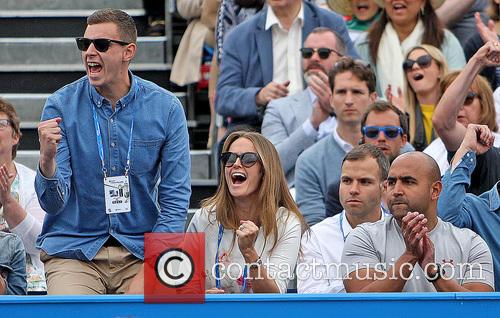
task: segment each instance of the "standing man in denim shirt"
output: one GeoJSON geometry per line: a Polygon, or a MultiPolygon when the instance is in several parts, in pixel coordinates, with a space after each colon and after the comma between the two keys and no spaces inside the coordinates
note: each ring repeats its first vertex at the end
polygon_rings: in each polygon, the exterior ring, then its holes
{"type": "Polygon", "coordinates": [[[77,294],[142,293],[143,287],[144,232],[183,232],[190,195],[190,160],[187,127],[183,107],[174,95],[152,83],[133,75],[128,68],[136,52],[137,31],[133,19],[122,10],[104,9],[94,12],[87,20],[87,27],[83,38],[76,38],[86,71],[86,76],[60,89],[47,99],[38,130],[40,141],[40,161],[35,182],[37,194],[42,207],[47,213],[37,246],[42,249],[41,258],[45,265],[49,294],[77,294]]]}
{"type": "Polygon", "coordinates": [[[476,166],[477,161],[476,156],[480,155],[484,156],[486,166],[493,167],[500,165],[500,150],[492,147],[494,136],[486,125],[469,124],[464,138],[454,157],[450,168],[446,173],[443,179],[443,189],[438,202],[439,216],[444,220],[458,227],[471,229],[482,237],[488,245],[491,251],[493,259],[496,291],[500,291],[500,215],[500,183],[498,182],[488,191],[478,196],[465,192],[471,181],[471,176],[476,166]]]}

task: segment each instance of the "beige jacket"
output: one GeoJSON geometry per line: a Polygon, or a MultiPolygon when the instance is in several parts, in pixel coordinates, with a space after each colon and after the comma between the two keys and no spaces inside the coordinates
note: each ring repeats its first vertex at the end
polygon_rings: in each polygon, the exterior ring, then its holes
{"type": "Polygon", "coordinates": [[[180,86],[198,82],[200,79],[200,67],[202,58],[203,44],[206,43],[214,48],[215,44],[215,37],[214,32],[218,8],[220,4],[220,0],[177,0],[177,9],[180,15],[190,22],[182,38],[173,63],[170,80],[180,86]]]}

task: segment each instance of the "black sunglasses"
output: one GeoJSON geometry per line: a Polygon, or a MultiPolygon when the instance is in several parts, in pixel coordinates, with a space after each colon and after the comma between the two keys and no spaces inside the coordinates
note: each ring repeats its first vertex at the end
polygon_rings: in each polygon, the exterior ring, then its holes
{"type": "Polygon", "coordinates": [[[413,67],[413,66],[416,62],[420,68],[426,68],[430,66],[433,59],[430,55],[424,55],[419,57],[415,60],[407,59],[403,62],[402,66],[404,71],[406,72],[410,71],[413,67]]]}
{"type": "Polygon", "coordinates": [[[312,57],[315,51],[317,53],[321,60],[322,59],[327,59],[330,55],[333,52],[337,54],[340,58],[342,56],[340,53],[335,50],[327,48],[309,48],[305,47],[300,49],[301,55],[302,53],[302,58],[308,59],[312,57]]]}
{"type": "Polygon", "coordinates": [[[249,168],[253,166],[256,162],[260,160],[259,155],[255,153],[251,152],[246,152],[239,155],[235,153],[229,152],[225,152],[221,154],[221,161],[225,167],[229,167],[228,168],[233,166],[239,157],[241,163],[244,167],[249,168]]]}
{"type": "Polygon", "coordinates": [[[87,51],[91,43],[92,44],[93,43],[97,51],[102,52],[106,52],[109,48],[112,42],[115,43],[119,44],[123,46],[130,44],[131,43],[116,40],[101,38],[95,39],[91,39],[80,37],[75,39],[77,40],[76,41],[78,49],[82,51],[87,51]]]}
{"type": "Polygon", "coordinates": [[[373,139],[377,138],[379,134],[380,131],[383,131],[386,137],[390,139],[394,139],[403,134],[403,131],[401,127],[397,126],[366,126],[362,128],[362,130],[363,134],[368,138],[373,139]]]}
{"type": "Polygon", "coordinates": [[[465,98],[463,105],[467,105],[465,106],[471,105],[476,97],[480,98],[479,97],[478,93],[474,92],[470,91],[472,92],[468,92],[465,98]]]}

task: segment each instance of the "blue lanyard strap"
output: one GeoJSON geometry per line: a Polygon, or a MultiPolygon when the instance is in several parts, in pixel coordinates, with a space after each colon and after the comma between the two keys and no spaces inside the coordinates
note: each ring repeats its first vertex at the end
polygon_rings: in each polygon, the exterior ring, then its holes
{"type": "MultiPolygon", "coordinates": [[[[217,289],[221,289],[221,285],[220,280],[221,280],[219,258],[219,251],[220,245],[223,235],[224,230],[221,224],[219,226],[218,235],[217,248],[215,258],[215,275],[216,281],[215,279],[216,287],[217,289]]],[[[243,274],[242,280],[243,278],[243,285],[242,283],[241,293],[245,293],[246,292],[248,277],[248,267],[245,263],[243,274]]]]}
{"type": "Polygon", "coordinates": [[[339,224],[340,229],[343,240],[345,243],[346,237],[347,236],[345,236],[342,224],[343,222],[345,211],[342,211],[340,215],[340,219],[339,224]]]}
{"type": "MultiPolygon", "coordinates": [[[[102,136],[100,126],[98,120],[97,113],[94,105],[92,105],[93,115],[94,124],[96,132],[96,137],[98,149],[99,156],[101,161],[102,169],[105,179],[107,176],[107,170],[105,166],[104,157],[104,151],[103,147],[102,136]]],[[[132,120],[130,128],[130,136],[128,145],[127,158],[125,169],[125,176],[127,176],[130,169],[130,156],[132,143],[132,139],[134,126],[135,111],[132,116],[132,120]]]]}

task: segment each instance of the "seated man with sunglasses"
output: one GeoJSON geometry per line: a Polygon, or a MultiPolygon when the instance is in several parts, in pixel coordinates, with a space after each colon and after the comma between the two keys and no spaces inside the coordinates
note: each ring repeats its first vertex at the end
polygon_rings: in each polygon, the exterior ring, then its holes
{"type": "Polygon", "coordinates": [[[328,80],[328,75],[341,56],[345,54],[345,46],[342,40],[333,30],[323,27],[318,27],[308,35],[301,50],[302,58],[302,67],[308,88],[293,95],[271,101],[266,109],[262,126],[262,134],[274,144],[279,154],[289,187],[294,187],[294,173],[296,160],[303,151],[319,140],[332,132],[336,125],[336,119],[334,115],[334,110],[330,103],[331,95],[331,90],[328,80]]]}
{"type": "Polygon", "coordinates": [[[190,195],[190,160],[187,127],[182,105],[173,94],[150,82],[133,75],[128,68],[136,52],[137,32],[133,18],[123,11],[112,9],[101,9],[88,16],[84,37],[76,40],[87,74],[82,78],[63,87],[47,99],[38,130],[40,141],[40,160],[35,182],[36,191],[41,205],[47,214],[37,243],[45,269],[49,294],[76,294],[141,293],[143,289],[144,232],[183,232],[190,195]]]}
{"type": "Polygon", "coordinates": [[[477,163],[471,177],[470,184],[467,188],[468,192],[479,195],[489,190],[500,178],[500,166],[490,153],[498,151],[500,135],[496,134],[498,127],[496,120],[493,93],[487,81],[479,73],[484,67],[500,65],[500,41],[490,41],[485,44],[469,61],[463,70],[457,74],[449,74],[453,79],[444,78],[443,82],[445,89],[433,115],[433,125],[448,153],[449,162],[459,147],[464,137],[469,124],[477,124],[486,125],[497,137],[495,146],[489,151],[477,157],[477,163]]]}
{"type": "Polygon", "coordinates": [[[268,103],[272,100],[294,94],[304,89],[303,76],[300,60],[299,51],[305,38],[314,28],[322,26],[327,27],[338,32],[347,48],[347,53],[351,56],[358,57],[353,45],[349,37],[345,23],[340,15],[321,8],[307,1],[299,0],[289,0],[287,1],[267,1],[267,6],[246,23],[242,23],[231,30],[224,41],[223,50],[220,67],[220,75],[218,79],[215,106],[217,113],[231,118],[230,126],[245,124],[260,130],[263,112],[268,103]]]}
{"type": "MultiPolygon", "coordinates": [[[[408,142],[408,129],[407,116],[396,107],[385,101],[377,101],[369,106],[362,119],[361,126],[362,137],[360,141],[361,144],[372,144],[382,151],[390,163],[402,153],[414,151],[413,146],[408,142]]],[[[339,197],[339,182],[329,184],[325,205],[327,217],[335,215],[339,213],[343,210],[339,197]]],[[[385,195],[382,199],[382,207],[386,207],[385,195]]]]}

